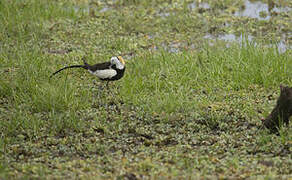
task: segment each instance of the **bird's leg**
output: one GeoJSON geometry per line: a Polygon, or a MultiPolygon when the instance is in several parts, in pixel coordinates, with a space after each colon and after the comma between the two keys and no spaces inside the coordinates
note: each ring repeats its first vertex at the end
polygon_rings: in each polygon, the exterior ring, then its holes
{"type": "Polygon", "coordinates": [[[93,83],[94,87],[98,87],[98,91],[102,91],[103,90],[102,86],[98,83],[97,82],[96,80],[93,80],[93,83]]]}
{"type": "Polygon", "coordinates": [[[95,80],[93,80],[93,86],[94,84],[93,89],[95,89],[97,92],[97,96],[98,98],[96,99],[99,99],[99,102],[102,96],[102,93],[103,89],[101,85],[102,84],[97,83],[97,81],[95,80]]]}
{"type": "Polygon", "coordinates": [[[109,90],[109,81],[107,81],[106,84],[106,89],[109,90]]]}
{"type": "MultiPolygon", "coordinates": [[[[110,82],[108,81],[107,80],[106,88],[110,95],[113,97],[115,97],[115,90],[112,86],[114,86],[114,84],[111,85],[111,88],[109,86],[110,82]]],[[[116,98],[114,98],[114,99],[115,99],[116,98]]]]}
{"type": "Polygon", "coordinates": [[[107,81],[106,86],[106,90],[113,96],[114,95],[110,88],[109,87],[109,81],[107,81]]]}

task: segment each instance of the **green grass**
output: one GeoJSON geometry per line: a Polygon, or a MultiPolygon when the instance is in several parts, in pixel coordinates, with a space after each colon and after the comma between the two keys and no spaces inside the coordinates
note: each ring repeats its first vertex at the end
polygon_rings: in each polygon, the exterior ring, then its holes
{"type": "MultiPolygon", "coordinates": [[[[214,33],[231,32],[254,33],[254,27],[262,27],[268,25],[251,19],[248,23],[244,18],[234,18],[228,9],[218,14],[217,9],[203,13],[193,12],[186,7],[189,2],[175,1],[176,5],[158,1],[122,1],[105,3],[98,1],[97,9],[108,6],[112,9],[104,12],[94,11],[95,17],[89,15],[84,1],[6,1],[0,1],[0,130],[1,134],[0,147],[0,179],[23,179],[105,178],[124,178],[132,176],[154,179],[161,178],[246,178],[251,176],[262,179],[291,178],[291,126],[280,129],[280,136],[272,135],[261,128],[261,118],[267,116],[275,104],[278,96],[280,84],[292,85],[292,68],[291,49],[279,54],[276,45],[267,48],[261,32],[255,37],[256,45],[250,42],[232,43],[227,49],[225,42],[202,39],[206,29],[216,29],[214,33]],[[90,63],[98,63],[121,53],[127,60],[125,77],[118,81],[110,84],[110,92],[102,89],[103,83],[83,70],[67,70],[50,79],[51,73],[65,65],[82,63],[81,57],[85,56],[90,63]],[[233,20],[231,27],[222,27],[220,23],[233,20]],[[169,50],[178,44],[177,53],[173,53],[169,50]],[[157,16],[161,12],[170,12],[169,16],[157,16]]],[[[289,21],[290,14],[278,14],[269,25],[267,38],[274,42],[284,33],[289,21]],[[275,28],[282,24],[283,29],[275,28]]],[[[210,5],[218,8],[232,5],[241,6],[230,1],[219,1],[210,5]]],[[[284,1],[285,6],[290,6],[289,1],[284,1]]]]}

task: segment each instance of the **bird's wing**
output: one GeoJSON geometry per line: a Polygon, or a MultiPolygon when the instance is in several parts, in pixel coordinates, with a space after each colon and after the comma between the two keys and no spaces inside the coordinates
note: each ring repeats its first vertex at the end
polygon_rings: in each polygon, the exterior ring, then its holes
{"type": "Polygon", "coordinates": [[[103,62],[105,63],[101,63],[90,66],[89,67],[88,69],[91,71],[94,71],[92,72],[99,70],[105,70],[110,68],[111,64],[110,62],[103,62]]]}

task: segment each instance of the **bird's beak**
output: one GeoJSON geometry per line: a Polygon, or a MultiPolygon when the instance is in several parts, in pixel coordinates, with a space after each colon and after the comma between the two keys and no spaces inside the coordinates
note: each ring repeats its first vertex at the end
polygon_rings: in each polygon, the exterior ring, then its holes
{"type": "Polygon", "coordinates": [[[118,56],[118,58],[125,66],[125,62],[124,59],[120,56],[118,56]]]}

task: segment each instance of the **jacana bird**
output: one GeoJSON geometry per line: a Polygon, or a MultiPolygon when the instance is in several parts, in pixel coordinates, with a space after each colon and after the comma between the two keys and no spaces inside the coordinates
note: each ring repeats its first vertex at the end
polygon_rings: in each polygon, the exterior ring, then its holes
{"type": "Polygon", "coordinates": [[[113,81],[121,79],[123,77],[125,70],[125,63],[124,59],[120,56],[113,56],[115,57],[111,57],[110,61],[102,63],[99,63],[94,65],[90,65],[86,62],[84,58],[83,59],[84,65],[77,65],[67,66],[58,70],[59,71],[54,72],[50,77],[51,77],[62,71],[66,69],[73,68],[82,68],[87,70],[92,74],[98,77],[100,80],[110,82],[108,81],[113,81]]]}

